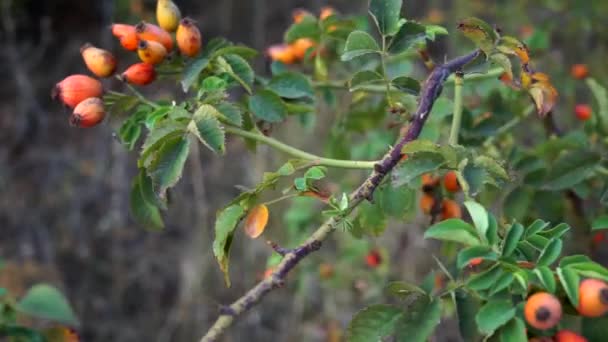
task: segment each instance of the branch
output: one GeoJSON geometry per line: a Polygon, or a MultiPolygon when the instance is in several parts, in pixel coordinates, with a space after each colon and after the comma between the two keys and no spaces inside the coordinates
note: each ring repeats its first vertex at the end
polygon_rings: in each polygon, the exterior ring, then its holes
{"type": "Polygon", "coordinates": [[[321,157],[295,148],[282,142],[262,134],[233,127],[226,126],[224,131],[227,133],[232,134],[255,140],[270,146],[280,151],[297,158],[314,162],[316,164],[331,167],[353,169],[373,169],[375,164],[379,161],[365,161],[341,160],[321,157]]]}
{"type": "Polygon", "coordinates": [[[296,248],[286,253],[282,261],[271,275],[251,289],[246,294],[230,305],[222,308],[219,317],[203,338],[199,341],[204,342],[216,341],[233,322],[239,316],[250,309],[272,290],[283,286],[288,273],[304,258],[321,247],[322,243],[336,228],[341,221],[349,216],[352,211],[365,199],[371,199],[374,191],[387,174],[398,164],[402,155],[401,151],[404,145],[418,138],[421,131],[430,113],[434,103],[441,93],[444,83],[451,74],[459,70],[478,56],[480,52],[476,51],[452,60],[443,65],[436,67],[426,80],[422,90],[417,111],[407,132],[386,154],[375,166],[374,170],[361,186],[350,195],[350,202],[348,208],[338,216],[331,217],[316,230],[306,241],[296,248]]]}

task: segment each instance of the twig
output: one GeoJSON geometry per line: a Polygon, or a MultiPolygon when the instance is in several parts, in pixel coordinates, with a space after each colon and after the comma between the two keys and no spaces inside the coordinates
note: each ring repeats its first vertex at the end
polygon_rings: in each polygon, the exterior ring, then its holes
{"type": "Polygon", "coordinates": [[[452,124],[449,139],[449,145],[457,145],[458,141],[462,118],[463,110],[463,75],[460,71],[455,73],[454,100],[454,108],[453,113],[452,124]]]}
{"type": "Polygon", "coordinates": [[[321,247],[322,242],[334,231],[340,222],[348,216],[363,200],[372,198],[372,194],[384,178],[397,164],[400,160],[402,155],[401,151],[404,145],[418,138],[421,131],[430,113],[434,103],[441,93],[443,84],[450,75],[477,57],[481,53],[478,50],[452,60],[443,65],[436,67],[427,79],[422,90],[419,104],[412,123],[407,132],[386,154],[376,166],[371,174],[359,188],[350,195],[350,202],[348,208],[339,215],[331,217],[316,230],[307,240],[294,250],[287,253],[271,275],[259,283],[236,301],[228,306],[229,310],[224,310],[215,322],[200,341],[205,342],[216,341],[233,322],[239,316],[253,307],[266,295],[274,289],[283,285],[288,273],[304,258],[321,247]]]}

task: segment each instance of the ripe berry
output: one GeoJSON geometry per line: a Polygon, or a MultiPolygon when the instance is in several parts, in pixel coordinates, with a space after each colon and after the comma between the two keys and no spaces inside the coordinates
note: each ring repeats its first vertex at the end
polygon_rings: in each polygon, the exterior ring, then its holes
{"type": "Polygon", "coordinates": [[[93,97],[100,97],[103,92],[102,84],[97,80],[91,77],[84,75],[72,75],[57,83],[52,92],[52,99],[58,99],[68,106],[72,108],[76,107],[79,103],[88,98],[93,97]]]}
{"type": "Polygon", "coordinates": [[[561,318],[562,314],[562,308],[561,304],[557,298],[551,294],[546,292],[538,292],[528,297],[524,307],[524,316],[529,325],[537,329],[542,330],[549,329],[557,325],[561,318]]]}
{"type": "Polygon", "coordinates": [[[577,308],[578,312],[583,316],[588,317],[599,317],[608,312],[608,285],[603,281],[595,279],[584,279],[579,286],[579,304],[577,308]]]}
{"type": "Polygon", "coordinates": [[[575,114],[578,119],[582,121],[587,121],[585,120],[591,119],[590,118],[592,114],[592,110],[590,106],[586,104],[577,104],[575,107],[575,114]]]}
{"type": "Polygon", "coordinates": [[[446,220],[452,218],[461,218],[462,214],[461,209],[458,203],[453,200],[449,199],[445,199],[442,201],[441,214],[441,220],[446,220]]]}
{"type": "Polygon", "coordinates": [[[459,185],[456,172],[452,171],[450,171],[444,175],[444,186],[447,191],[453,193],[460,191],[460,185],[459,185]]]}
{"type": "Polygon", "coordinates": [[[267,51],[268,56],[274,61],[278,61],[287,64],[293,64],[296,58],[291,47],[284,44],[278,45],[273,45],[268,48],[267,51]]]}
{"type": "Polygon", "coordinates": [[[326,6],[322,8],[319,16],[320,20],[324,20],[329,17],[335,14],[335,10],[332,7],[326,6]]]}
{"type": "Polygon", "coordinates": [[[419,206],[422,212],[427,215],[430,214],[433,208],[435,201],[434,197],[431,195],[423,193],[421,197],[419,202],[419,206]]]}
{"type": "Polygon", "coordinates": [[[581,80],[587,78],[589,74],[588,67],[584,64],[574,64],[571,68],[570,72],[572,77],[576,79],[581,80]]]}
{"type": "Polygon", "coordinates": [[[301,38],[296,40],[290,45],[292,49],[293,53],[297,60],[298,59],[303,59],[305,56],[308,49],[314,47],[316,44],[312,39],[308,38],[301,38]]]}
{"type": "Polygon", "coordinates": [[[366,256],[366,264],[370,267],[374,268],[379,266],[382,262],[382,257],[378,250],[373,249],[375,250],[370,251],[366,256]]]}
{"type": "Polygon", "coordinates": [[[292,14],[293,22],[295,23],[299,23],[303,20],[305,16],[312,16],[312,13],[304,9],[299,8],[294,10],[293,10],[292,14]]]}
{"type": "Polygon", "coordinates": [[[147,85],[153,82],[156,77],[156,73],[153,65],[146,63],[138,63],[131,66],[121,74],[121,80],[128,83],[142,86],[147,85]]]}
{"type": "Polygon", "coordinates": [[[168,32],[164,30],[160,27],[146,22],[142,22],[135,26],[138,40],[152,41],[157,42],[163,45],[167,52],[171,51],[173,47],[173,40],[171,36],[168,32]]]}
{"type": "Polygon", "coordinates": [[[434,177],[433,175],[429,174],[423,174],[421,178],[422,182],[422,191],[425,192],[429,192],[433,191],[435,187],[439,184],[440,180],[438,177],[434,177]]]}
{"type": "Polygon", "coordinates": [[[201,48],[202,44],[201,34],[194,21],[188,18],[181,19],[181,21],[177,29],[176,38],[177,44],[181,54],[191,57],[196,56],[199,52],[201,48]]]}
{"type": "Polygon", "coordinates": [[[474,258],[469,261],[468,265],[469,267],[473,267],[477,266],[483,262],[483,259],[480,257],[476,258],[474,258]]]}
{"type": "Polygon", "coordinates": [[[555,342],[587,342],[586,338],[576,333],[569,330],[559,330],[554,337],[555,342]]]}
{"type": "Polygon", "coordinates": [[[165,49],[163,45],[155,41],[151,41],[141,40],[138,45],[138,55],[142,61],[142,62],[154,65],[162,63],[167,54],[167,50],[165,49]]]}
{"type": "Polygon", "coordinates": [[[157,20],[161,28],[169,32],[174,32],[177,28],[181,19],[181,13],[177,5],[170,0],[157,0],[156,14],[157,20]]]}
{"type": "Polygon", "coordinates": [[[75,108],[73,113],[70,118],[70,122],[72,125],[85,128],[92,127],[98,124],[104,119],[105,115],[105,110],[103,102],[100,98],[95,97],[89,98],[83,101],[75,108]]]}
{"type": "Polygon", "coordinates": [[[136,51],[139,39],[137,37],[135,26],[131,25],[123,24],[114,24],[111,26],[112,34],[119,39],[120,43],[126,50],[131,51],[136,51]]]}
{"type": "Polygon", "coordinates": [[[117,64],[115,57],[108,51],[101,49],[95,47],[89,43],[87,43],[81,47],[81,54],[89,70],[94,74],[99,77],[109,77],[115,72],[117,64]]]}

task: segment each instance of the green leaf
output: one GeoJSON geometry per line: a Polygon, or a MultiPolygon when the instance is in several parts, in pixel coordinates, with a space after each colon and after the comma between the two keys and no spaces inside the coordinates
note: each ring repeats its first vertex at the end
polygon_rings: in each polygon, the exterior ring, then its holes
{"type": "Polygon", "coordinates": [[[315,166],[310,168],[305,172],[304,177],[305,179],[318,180],[325,178],[326,174],[326,168],[321,166],[315,166]]]}
{"type": "Polygon", "coordinates": [[[361,342],[380,341],[384,338],[393,334],[396,329],[397,322],[403,317],[404,313],[402,309],[389,305],[380,304],[367,307],[356,314],[350,323],[346,333],[346,339],[350,342],[361,342]]]}
{"type": "Polygon", "coordinates": [[[138,167],[148,166],[149,164],[150,157],[154,155],[162,146],[166,142],[177,137],[183,136],[185,133],[186,125],[181,122],[176,122],[172,120],[165,120],[152,129],[148,134],[144,142],[138,163],[138,167]]]}
{"type": "Polygon", "coordinates": [[[427,28],[419,23],[409,21],[402,25],[397,33],[390,42],[388,50],[389,52],[394,54],[398,54],[405,51],[410,48],[414,47],[420,43],[425,42],[427,35],[427,28]]]}
{"type": "Polygon", "coordinates": [[[344,52],[341,57],[341,61],[349,61],[357,57],[368,54],[373,53],[380,53],[380,48],[377,43],[372,36],[367,33],[363,31],[354,31],[350,33],[347,39],[344,52]]]}
{"type": "Polygon", "coordinates": [[[516,312],[511,301],[505,300],[493,300],[487,302],[479,311],[476,316],[476,321],[479,329],[483,334],[489,335],[508,322],[514,317],[516,312]]]}
{"type": "Polygon", "coordinates": [[[415,285],[400,281],[395,281],[389,283],[386,288],[386,291],[390,294],[399,298],[404,299],[408,298],[408,297],[413,294],[424,295],[428,295],[425,291],[419,287],[415,285]]]}
{"type": "Polygon", "coordinates": [[[507,273],[503,273],[500,277],[498,277],[496,281],[492,287],[489,293],[489,296],[493,296],[495,294],[500,292],[505,289],[509,287],[514,280],[514,276],[513,273],[511,273],[505,272],[507,273]]]}
{"type": "Polygon", "coordinates": [[[305,15],[301,22],[293,24],[286,32],[284,38],[285,42],[292,43],[296,40],[302,38],[310,38],[316,41],[318,40],[321,32],[320,31],[317,19],[310,15],[305,15]]]}
{"type": "Polygon", "coordinates": [[[504,201],[504,212],[506,217],[516,220],[520,221],[524,219],[529,210],[532,203],[534,192],[533,190],[525,186],[521,186],[516,188],[510,192],[507,196],[504,201]]]}
{"type": "Polygon", "coordinates": [[[223,91],[227,88],[227,84],[226,80],[223,79],[216,76],[209,76],[211,77],[206,77],[203,81],[201,85],[201,90],[207,92],[216,92],[223,91]]]}
{"type": "Polygon", "coordinates": [[[247,61],[243,58],[238,55],[225,55],[217,59],[220,66],[220,70],[226,73],[243,86],[244,89],[251,95],[251,87],[252,87],[255,75],[253,70],[247,61]]]}
{"type": "Polygon", "coordinates": [[[490,56],[498,40],[498,36],[493,28],[483,20],[474,17],[470,17],[462,20],[458,25],[458,29],[463,32],[464,35],[471,40],[488,56],[490,56]]]}
{"type": "Polygon", "coordinates": [[[215,106],[217,110],[229,123],[239,127],[243,127],[242,126],[243,121],[241,108],[235,104],[228,102],[223,102],[215,106]]]}
{"type": "Polygon", "coordinates": [[[537,264],[539,266],[549,266],[558,259],[561,253],[562,249],[562,241],[559,239],[551,239],[545,247],[541,253],[538,259],[537,264]]]}
{"type": "Polygon", "coordinates": [[[601,230],[608,229],[608,216],[604,215],[606,216],[601,216],[593,220],[591,230],[593,231],[597,230],[601,230]]]}
{"type": "Polygon", "coordinates": [[[150,203],[149,196],[151,191],[153,198],[157,198],[152,189],[152,182],[143,169],[133,180],[129,201],[131,213],[138,223],[146,227],[156,230],[164,229],[164,224],[158,207],[154,203],[150,203]]]}
{"type": "Polygon", "coordinates": [[[579,286],[580,278],[576,272],[570,268],[566,268],[558,267],[556,270],[558,276],[561,284],[569,299],[571,303],[574,307],[578,307],[579,301],[579,295],[578,290],[579,286]]]}
{"type": "Polygon", "coordinates": [[[488,214],[484,207],[478,203],[473,201],[465,201],[464,204],[468,211],[475,226],[480,236],[485,237],[489,224],[488,214]]]}
{"type": "Polygon", "coordinates": [[[391,84],[396,88],[402,92],[413,95],[418,95],[421,89],[420,82],[415,79],[406,76],[402,76],[396,78],[391,81],[391,84]]]}
{"type": "Polygon", "coordinates": [[[183,72],[183,77],[181,82],[183,91],[187,92],[192,85],[196,82],[199,76],[202,72],[209,64],[210,60],[204,57],[195,60],[187,66],[185,68],[183,72]]]}
{"type": "Polygon", "coordinates": [[[236,229],[238,224],[244,216],[247,210],[239,204],[234,204],[218,212],[215,224],[215,237],[213,243],[213,252],[216,258],[220,268],[224,274],[225,281],[227,286],[230,287],[229,266],[229,255],[235,229],[236,229]]]}
{"type": "Polygon", "coordinates": [[[67,300],[59,290],[51,285],[47,284],[36,284],[30,288],[24,296],[17,302],[16,309],[21,313],[62,323],[76,327],[79,323],[70,305],[67,300]]]}
{"type": "Polygon", "coordinates": [[[495,53],[490,56],[490,60],[494,63],[496,64],[503,69],[505,73],[509,75],[510,79],[513,79],[513,73],[511,60],[505,55],[501,53],[495,53]]]}
{"type": "Polygon", "coordinates": [[[220,114],[215,107],[207,104],[203,104],[198,109],[193,116],[192,120],[188,126],[189,131],[195,135],[201,142],[211,150],[219,154],[224,154],[225,150],[225,135],[224,130],[217,118],[220,114]]]}
{"type": "Polygon", "coordinates": [[[141,124],[132,120],[125,120],[119,130],[118,136],[119,136],[122,143],[126,146],[129,151],[133,150],[137,141],[141,135],[141,124]]]}
{"type": "Polygon", "coordinates": [[[458,253],[457,260],[457,266],[460,270],[465,267],[469,264],[472,259],[481,258],[485,260],[497,260],[497,254],[488,246],[475,246],[463,249],[458,253]]]}
{"type": "Polygon", "coordinates": [[[525,241],[530,244],[539,251],[543,251],[547,245],[548,245],[550,240],[537,234],[527,237],[525,241]]]}
{"type": "Polygon", "coordinates": [[[301,73],[291,72],[285,72],[273,77],[269,84],[267,85],[268,89],[272,90],[281,97],[292,99],[307,97],[311,98],[314,97],[314,92],[311,84],[308,78],[301,73]]]}
{"type": "Polygon", "coordinates": [[[538,266],[534,271],[539,280],[542,285],[547,291],[551,293],[555,293],[556,289],[556,283],[554,275],[550,268],[545,266],[538,266]]]}
{"type": "Polygon", "coordinates": [[[465,184],[461,184],[464,190],[468,188],[469,195],[473,196],[479,193],[487,175],[485,170],[483,167],[477,166],[472,163],[468,163],[462,170],[461,173],[465,184]]]}
{"type": "Polygon", "coordinates": [[[601,156],[596,152],[585,150],[578,150],[569,152],[559,157],[553,164],[550,170],[545,183],[544,188],[550,190],[561,190],[569,188],[581,182],[594,175],[595,169],[599,164],[601,160],[601,156]]]}
{"type": "Polygon", "coordinates": [[[398,31],[402,23],[400,19],[402,0],[370,0],[369,10],[381,34],[387,36],[392,36],[398,31]]]}
{"type": "Polygon", "coordinates": [[[440,298],[431,298],[427,296],[418,296],[415,301],[407,306],[404,311],[402,316],[397,323],[396,328],[396,340],[399,342],[425,342],[432,336],[435,329],[440,322],[442,306],[440,298]]]}
{"type": "Polygon", "coordinates": [[[415,210],[416,202],[416,190],[405,186],[397,187],[392,186],[389,182],[384,187],[380,188],[379,194],[377,196],[382,210],[388,215],[398,219],[407,217],[415,210]]]}
{"type": "Polygon", "coordinates": [[[431,41],[435,41],[437,35],[448,35],[449,32],[448,32],[446,28],[438,25],[426,25],[426,35],[427,39],[431,41]]]}
{"type": "Polygon", "coordinates": [[[549,226],[551,224],[548,222],[546,222],[540,219],[536,219],[533,223],[528,226],[525,231],[525,236],[528,237],[536,234],[540,232],[549,226]]]}
{"type": "Polygon", "coordinates": [[[458,322],[460,335],[464,341],[478,341],[479,335],[475,319],[475,315],[478,311],[480,306],[480,301],[474,296],[462,289],[457,289],[455,292],[455,297],[456,309],[458,317],[458,322]]]}
{"type": "Polygon", "coordinates": [[[502,164],[494,159],[486,156],[479,156],[475,158],[475,165],[483,167],[487,174],[491,176],[497,180],[509,180],[509,176],[506,171],[502,164]]]}
{"type": "Polygon", "coordinates": [[[459,219],[448,219],[432,226],[425,232],[424,237],[426,239],[431,238],[446,241],[451,241],[473,246],[480,245],[481,243],[474,228],[467,223],[459,219]]]}
{"type": "Polygon", "coordinates": [[[504,240],[504,244],[502,250],[502,256],[507,257],[513,253],[517,247],[518,242],[520,241],[524,233],[524,229],[522,225],[518,223],[514,223],[508,231],[506,236],[504,240]]]}
{"type": "Polygon", "coordinates": [[[560,239],[564,234],[570,230],[570,226],[565,223],[561,223],[556,226],[550,229],[546,229],[538,233],[544,237],[551,239],[560,239]]]}
{"type": "Polygon", "coordinates": [[[446,164],[446,160],[442,154],[429,152],[420,152],[410,156],[395,169],[392,175],[392,182],[393,186],[398,187],[406,184],[410,184],[416,178],[423,174],[437,170],[446,164]]]}
{"type": "Polygon", "coordinates": [[[487,231],[486,232],[486,237],[490,245],[497,245],[498,241],[498,224],[496,219],[494,215],[490,213],[488,216],[489,220],[489,226],[487,231]]]}
{"type": "Polygon", "coordinates": [[[212,58],[216,57],[230,54],[239,56],[246,59],[252,59],[258,55],[258,51],[249,47],[241,45],[237,45],[233,46],[229,46],[217,49],[212,55],[212,58]]]}
{"type": "Polygon", "coordinates": [[[500,342],[522,342],[528,340],[526,332],[526,325],[519,317],[515,317],[500,329],[500,342]]]}
{"type": "Polygon", "coordinates": [[[163,195],[167,189],[174,186],[182,176],[183,169],[188,156],[190,142],[188,138],[180,137],[176,137],[165,142],[155,155],[148,168],[147,171],[159,193],[163,195]]]}
{"type": "Polygon", "coordinates": [[[608,270],[601,265],[595,262],[591,261],[584,261],[586,262],[572,263],[568,265],[568,269],[574,271],[580,275],[586,277],[600,279],[608,282],[608,270]]]}
{"type": "Polygon", "coordinates": [[[382,75],[374,71],[369,70],[365,70],[356,73],[350,81],[349,84],[349,88],[350,92],[361,89],[367,86],[384,84],[385,80],[382,75]]]}
{"type": "Polygon", "coordinates": [[[467,281],[467,286],[471,289],[476,291],[480,291],[488,289],[495,284],[496,280],[505,272],[496,264],[491,268],[480,273],[474,275],[470,277],[467,281]]]}
{"type": "Polygon", "coordinates": [[[602,125],[604,132],[608,132],[608,92],[605,87],[601,86],[595,79],[591,78],[587,78],[586,83],[592,92],[598,104],[599,111],[598,112],[598,116],[602,125]]]}
{"type": "Polygon", "coordinates": [[[280,122],[286,117],[286,106],[279,96],[270,90],[264,90],[260,91],[249,99],[249,108],[257,118],[272,123],[280,122]]]}
{"type": "Polygon", "coordinates": [[[367,201],[359,206],[358,216],[356,222],[360,225],[362,229],[360,229],[362,232],[371,236],[379,236],[383,233],[386,228],[387,224],[387,218],[377,202],[372,204],[367,201]]]}

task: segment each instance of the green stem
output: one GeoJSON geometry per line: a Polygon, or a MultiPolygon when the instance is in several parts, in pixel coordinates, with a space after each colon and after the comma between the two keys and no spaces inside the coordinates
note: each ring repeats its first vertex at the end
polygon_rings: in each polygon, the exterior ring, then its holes
{"type": "Polygon", "coordinates": [[[452,124],[449,139],[449,145],[457,145],[461,125],[463,109],[463,74],[457,73],[455,78],[454,95],[454,108],[453,113],[452,124]]]}
{"type": "Polygon", "coordinates": [[[313,161],[317,165],[340,168],[353,169],[373,169],[377,161],[366,161],[346,160],[342,160],[326,158],[315,155],[295,148],[277,140],[256,132],[248,131],[239,128],[227,126],[225,129],[226,133],[232,134],[258,141],[294,157],[305,160],[313,161]]]}
{"type": "Polygon", "coordinates": [[[267,206],[277,203],[284,200],[289,199],[300,195],[298,194],[288,194],[272,200],[262,203],[263,204],[267,206]]]}
{"type": "Polygon", "coordinates": [[[144,96],[136,89],[131,85],[127,83],[125,83],[126,87],[137,97],[139,101],[150,106],[155,109],[161,107],[157,104],[149,100],[144,96]]]}

